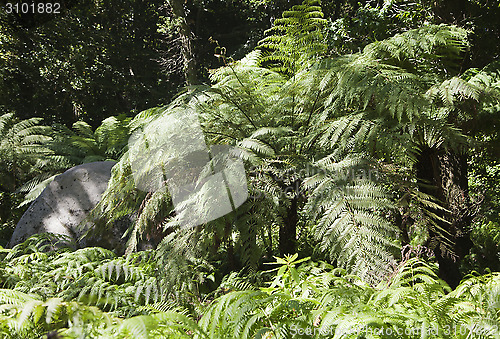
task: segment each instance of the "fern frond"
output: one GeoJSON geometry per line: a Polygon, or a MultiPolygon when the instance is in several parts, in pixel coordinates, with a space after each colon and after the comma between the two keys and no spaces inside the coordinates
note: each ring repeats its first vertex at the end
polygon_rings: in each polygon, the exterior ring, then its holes
{"type": "MultiPolygon", "coordinates": [[[[306,206],[306,212],[319,216],[319,220],[315,228],[315,237],[320,241],[322,250],[328,252],[332,260],[337,260],[339,265],[360,276],[374,282],[380,279],[394,267],[395,261],[393,256],[395,245],[390,239],[396,237],[397,229],[374,211],[393,207],[387,195],[383,190],[368,181],[361,181],[346,185],[338,186],[339,181],[345,181],[337,176],[335,172],[325,172],[329,174],[318,174],[305,181],[306,187],[313,188],[310,200],[306,206]]],[[[337,172],[342,166],[329,164],[324,170],[330,171],[336,167],[337,172]]]]}

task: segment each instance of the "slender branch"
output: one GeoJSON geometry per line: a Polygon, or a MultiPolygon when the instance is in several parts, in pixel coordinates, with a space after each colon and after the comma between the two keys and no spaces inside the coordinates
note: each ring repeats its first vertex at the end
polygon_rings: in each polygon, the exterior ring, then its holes
{"type": "Polygon", "coordinates": [[[257,129],[257,127],[250,117],[247,114],[243,109],[236,101],[232,100],[230,96],[224,95],[223,96],[238,108],[255,129],[257,129]]]}
{"type": "Polygon", "coordinates": [[[305,126],[305,130],[303,136],[304,137],[306,136],[309,129],[310,120],[312,119],[312,115],[314,112],[315,107],[319,99],[321,92],[322,91],[318,91],[317,95],[313,104],[311,108],[311,110],[309,114],[308,119],[305,126]]]}
{"type": "Polygon", "coordinates": [[[218,135],[227,137],[235,140],[239,140],[239,139],[233,136],[222,133],[209,131],[207,131],[204,133],[218,135]]]}

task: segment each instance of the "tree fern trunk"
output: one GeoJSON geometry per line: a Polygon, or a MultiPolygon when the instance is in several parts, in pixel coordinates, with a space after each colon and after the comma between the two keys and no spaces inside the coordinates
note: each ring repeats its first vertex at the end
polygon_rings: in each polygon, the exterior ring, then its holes
{"type": "Polygon", "coordinates": [[[449,212],[435,210],[431,211],[450,223],[438,222],[438,225],[449,233],[448,237],[452,244],[452,249],[444,247],[443,239],[436,230],[430,230],[428,244],[434,251],[439,265],[439,276],[452,287],[457,287],[462,277],[459,270],[459,263],[469,251],[472,246],[468,230],[472,219],[470,212],[470,201],[468,188],[467,167],[467,154],[433,149],[424,149],[418,159],[416,167],[421,191],[431,195],[440,200],[442,204],[449,212]]]}
{"type": "Polygon", "coordinates": [[[296,251],[296,237],[298,217],[298,201],[299,197],[296,195],[291,199],[290,206],[286,210],[286,214],[283,219],[283,223],[280,227],[279,234],[279,249],[281,257],[287,254],[294,254],[296,251]]]}

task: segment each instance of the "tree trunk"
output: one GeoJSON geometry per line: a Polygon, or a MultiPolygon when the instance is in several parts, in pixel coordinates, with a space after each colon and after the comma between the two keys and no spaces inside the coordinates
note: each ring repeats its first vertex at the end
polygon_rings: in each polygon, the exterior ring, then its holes
{"type": "Polygon", "coordinates": [[[179,22],[180,27],[179,31],[181,42],[181,51],[183,59],[184,65],[183,64],[185,80],[187,85],[195,85],[198,81],[196,69],[196,61],[191,42],[192,36],[193,35],[191,29],[188,24],[186,18],[186,13],[183,6],[184,1],[180,0],[169,0],[169,3],[172,8],[174,15],[179,22]]]}
{"type": "Polygon", "coordinates": [[[296,237],[298,217],[298,201],[299,197],[296,195],[291,199],[290,206],[286,210],[286,214],[283,219],[283,223],[280,227],[279,234],[279,250],[281,257],[287,254],[294,254],[296,251],[296,237]]]}
{"type": "Polygon", "coordinates": [[[445,246],[443,235],[436,229],[429,230],[428,246],[434,250],[436,258],[439,264],[439,277],[444,280],[453,288],[458,285],[462,277],[459,270],[459,263],[468,253],[472,246],[469,234],[469,227],[472,217],[469,210],[471,206],[468,189],[467,166],[467,154],[427,148],[423,150],[419,156],[416,166],[420,190],[437,198],[448,211],[432,210],[435,214],[449,222],[449,223],[437,221],[438,226],[450,234],[445,235],[451,241],[451,248],[445,246]]]}

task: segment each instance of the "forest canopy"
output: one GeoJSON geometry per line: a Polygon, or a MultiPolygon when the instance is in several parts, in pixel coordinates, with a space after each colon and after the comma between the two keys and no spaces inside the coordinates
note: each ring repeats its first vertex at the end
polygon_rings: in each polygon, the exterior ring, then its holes
{"type": "Polygon", "coordinates": [[[150,338],[497,338],[500,334],[500,123],[500,1],[464,0],[288,1],[280,0],[186,0],[63,0],[55,7],[45,1],[10,1],[0,6],[0,252],[0,336],[7,338],[150,338]],[[82,246],[80,240],[54,233],[39,233],[18,244],[8,244],[21,216],[58,175],[75,166],[100,161],[115,161],[106,190],[82,224],[92,226],[85,235],[87,240],[118,231],[116,225],[127,221],[117,246],[82,246]],[[182,194],[187,187],[196,188],[196,194],[182,194]],[[223,214],[222,196],[230,207],[223,214]]]}

